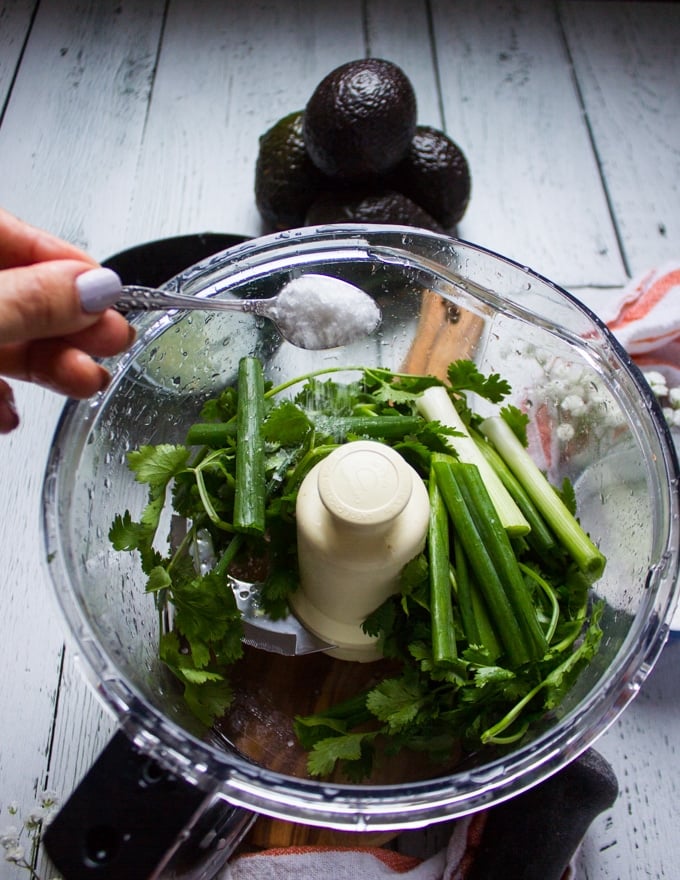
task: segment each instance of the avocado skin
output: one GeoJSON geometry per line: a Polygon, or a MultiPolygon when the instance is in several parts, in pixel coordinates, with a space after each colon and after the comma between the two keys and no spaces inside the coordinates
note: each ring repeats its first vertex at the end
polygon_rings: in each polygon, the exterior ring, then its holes
{"type": "Polygon", "coordinates": [[[303,111],[296,111],[283,117],[260,137],[255,172],[255,197],[256,205],[265,224],[272,231],[285,230],[303,225],[305,213],[321,189],[328,186],[328,181],[313,163],[306,151],[302,133],[303,111]]]}
{"type": "Polygon", "coordinates": [[[329,177],[349,181],[386,173],[404,157],[416,130],[417,109],[415,92],[409,79],[397,65],[382,59],[369,58],[347,63],[330,72],[317,86],[305,108],[303,124],[303,137],[309,154],[316,167],[329,177]]]}
{"type": "Polygon", "coordinates": [[[362,189],[324,192],[312,205],[305,216],[305,225],[319,225],[339,223],[366,223],[403,225],[443,233],[442,226],[417,204],[403,194],[386,188],[377,188],[369,191],[362,189]]]}
{"type": "Polygon", "coordinates": [[[439,222],[444,229],[450,230],[461,220],[467,208],[471,193],[471,180],[469,168],[466,158],[459,146],[440,130],[427,126],[418,126],[406,155],[387,177],[388,184],[414,201],[439,222]]]}

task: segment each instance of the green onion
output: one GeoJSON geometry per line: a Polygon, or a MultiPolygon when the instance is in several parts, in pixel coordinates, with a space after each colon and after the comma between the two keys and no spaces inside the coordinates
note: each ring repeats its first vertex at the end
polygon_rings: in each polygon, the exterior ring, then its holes
{"type": "Polygon", "coordinates": [[[238,531],[254,535],[263,535],[265,528],[265,501],[266,493],[264,444],[262,432],[262,425],[264,414],[264,382],[261,362],[257,358],[245,357],[239,362],[235,496],[234,501],[234,528],[238,531]]]}
{"type": "Polygon", "coordinates": [[[227,422],[195,423],[189,428],[186,438],[186,444],[192,446],[207,446],[211,448],[218,449],[225,447],[232,438],[236,437],[237,427],[236,419],[227,422]]]}
{"type": "Polygon", "coordinates": [[[447,510],[438,488],[434,473],[431,471],[429,479],[430,514],[428,532],[431,624],[433,653],[434,662],[438,664],[449,664],[456,660],[457,652],[453,616],[452,593],[450,581],[449,542],[449,531],[447,510]]]}
{"type": "Polygon", "coordinates": [[[572,557],[582,572],[592,581],[596,580],[602,575],[606,561],[605,557],[593,543],[576,519],[566,507],[553,487],[540,470],[508,424],[500,417],[492,417],[481,423],[482,430],[495,447],[522,485],[562,545],[572,557]]]}
{"type": "Polygon", "coordinates": [[[540,659],[547,651],[547,643],[536,614],[530,591],[524,579],[508,535],[501,525],[477,467],[472,465],[460,462],[453,462],[452,467],[466,503],[510,601],[527,644],[532,646],[530,653],[533,659],[540,659]]]}
{"type": "Polygon", "coordinates": [[[526,534],[529,530],[529,524],[493,469],[479,450],[454,406],[446,389],[442,386],[433,386],[426,389],[416,401],[417,408],[428,421],[435,421],[456,431],[456,435],[448,435],[445,440],[460,461],[476,464],[479,469],[503,527],[514,536],[526,534]]]}
{"type": "Polygon", "coordinates": [[[467,560],[458,534],[455,534],[453,540],[454,575],[453,580],[460,612],[462,626],[465,637],[469,644],[477,646],[481,645],[479,628],[474,608],[472,596],[472,588],[467,560]]]}
{"type": "MultiPolygon", "coordinates": [[[[436,453],[432,457],[432,466],[437,482],[455,529],[459,536],[467,557],[473,567],[490,616],[505,652],[513,666],[520,666],[534,659],[535,652],[534,645],[525,637],[511,602],[492,560],[486,545],[468,508],[454,471],[454,466],[461,463],[449,456],[436,453]]],[[[486,493],[487,503],[491,506],[488,493],[486,493]]]]}
{"type": "Polygon", "coordinates": [[[530,546],[540,555],[548,561],[552,561],[558,545],[554,535],[546,524],[544,519],[519,481],[493,446],[475,431],[471,433],[481,452],[497,474],[530,525],[530,530],[526,538],[530,546]]]}
{"type": "Polygon", "coordinates": [[[424,420],[421,416],[399,415],[390,416],[368,415],[362,416],[323,416],[319,417],[309,416],[316,430],[340,439],[344,438],[348,435],[352,435],[388,439],[399,439],[416,432],[424,426],[424,420]]]}
{"type": "MultiPolygon", "coordinates": [[[[316,417],[309,415],[316,430],[342,440],[351,435],[390,440],[399,439],[416,432],[424,426],[424,419],[419,415],[372,416],[368,415],[356,416],[331,416],[325,415],[316,417]]],[[[187,433],[186,444],[193,446],[207,446],[211,448],[223,448],[236,437],[237,429],[236,418],[226,422],[198,423],[191,426],[187,433]]]]}

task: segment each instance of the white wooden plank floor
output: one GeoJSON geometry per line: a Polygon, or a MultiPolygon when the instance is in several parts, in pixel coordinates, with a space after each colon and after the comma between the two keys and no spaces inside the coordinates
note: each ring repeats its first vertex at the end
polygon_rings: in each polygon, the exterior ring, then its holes
{"type": "MultiPolygon", "coordinates": [[[[680,188],[680,4],[570,0],[561,3],[448,0],[307,0],[239,2],[235,0],[149,0],[143,4],[127,0],[0,0],[0,205],[79,244],[101,259],[127,246],[164,236],[209,230],[256,235],[261,231],[252,192],[258,137],[283,114],[301,108],[322,76],[340,63],[369,54],[399,62],[416,86],[420,123],[444,127],[469,157],[474,195],[458,234],[516,259],[596,303],[598,290],[621,287],[631,275],[679,255],[680,188]]],[[[108,737],[113,725],[83,683],[70,650],[63,651],[64,634],[41,561],[39,506],[42,471],[61,401],[49,392],[23,386],[15,389],[24,424],[17,433],[0,441],[0,483],[4,505],[0,520],[0,568],[5,574],[0,625],[0,825],[7,824],[7,804],[32,805],[34,793],[47,784],[66,797],[108,737]]],[[[675,743],[680,741],[680,695],[675,671],[680,660],[680,640],[671,642],[637,700],[599,744],[619,775],[622,791],[615,808],[595,821],[584,843],[578,867],[582,879],[677,878],[680,849],[673,818],[680,812],[680,774],[675,743]]],[[[0,862],[0,879],[16,880],[23,875],[0,862]]]]}

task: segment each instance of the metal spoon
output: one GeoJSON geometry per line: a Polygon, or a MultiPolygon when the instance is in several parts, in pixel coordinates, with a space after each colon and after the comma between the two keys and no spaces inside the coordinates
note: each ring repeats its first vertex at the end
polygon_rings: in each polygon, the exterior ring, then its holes
{"type": "MultiPolygon", "coordinates": [[[[284,338],[297,347],[314,350],[328,349],[347,344],[371,333],[378,325],[381,319],[380,309],[369,295],[354,285],[331,276],[308,274],[290,280],[275,297],[263,299],[222,299],[187,296],[140,286],[123,286],[109,296],[105,304],[133,310],[174,310],[234,311],[253,314],[271,320],[284,338]]],[[[97,306],[102,307],[101,297],[97,306]]]]}

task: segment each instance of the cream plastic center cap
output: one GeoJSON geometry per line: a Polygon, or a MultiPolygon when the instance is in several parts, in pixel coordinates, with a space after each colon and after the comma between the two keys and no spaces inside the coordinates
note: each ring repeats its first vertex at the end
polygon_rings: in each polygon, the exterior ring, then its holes
{"type": "Polygon", "coordinates": [[[319,472],[318,487],[322,502],[329,512],[349,525],[366,526],[379,526],[392,520],[401,513],[410,499],[413,489],[412,473],[401,456],[391,448],[378,443],[357,441],[340,448],[322,462],[319,472]]]}
{"type": "Polygon", "coordinates": [[[395,449],[374,441],[354,441],[336,449],[308,473],[299,489],[296,510],[300,588],[290,595],[291,608],[309,630],[337,647],[327,653],[340,659],[367,662],[381,657],[376,638],[365,633],[362,628],[363,621],[391,595],[398,591],[402,567],[423,550],[429,518],[429,498],[422,479],[395,449]]]}

